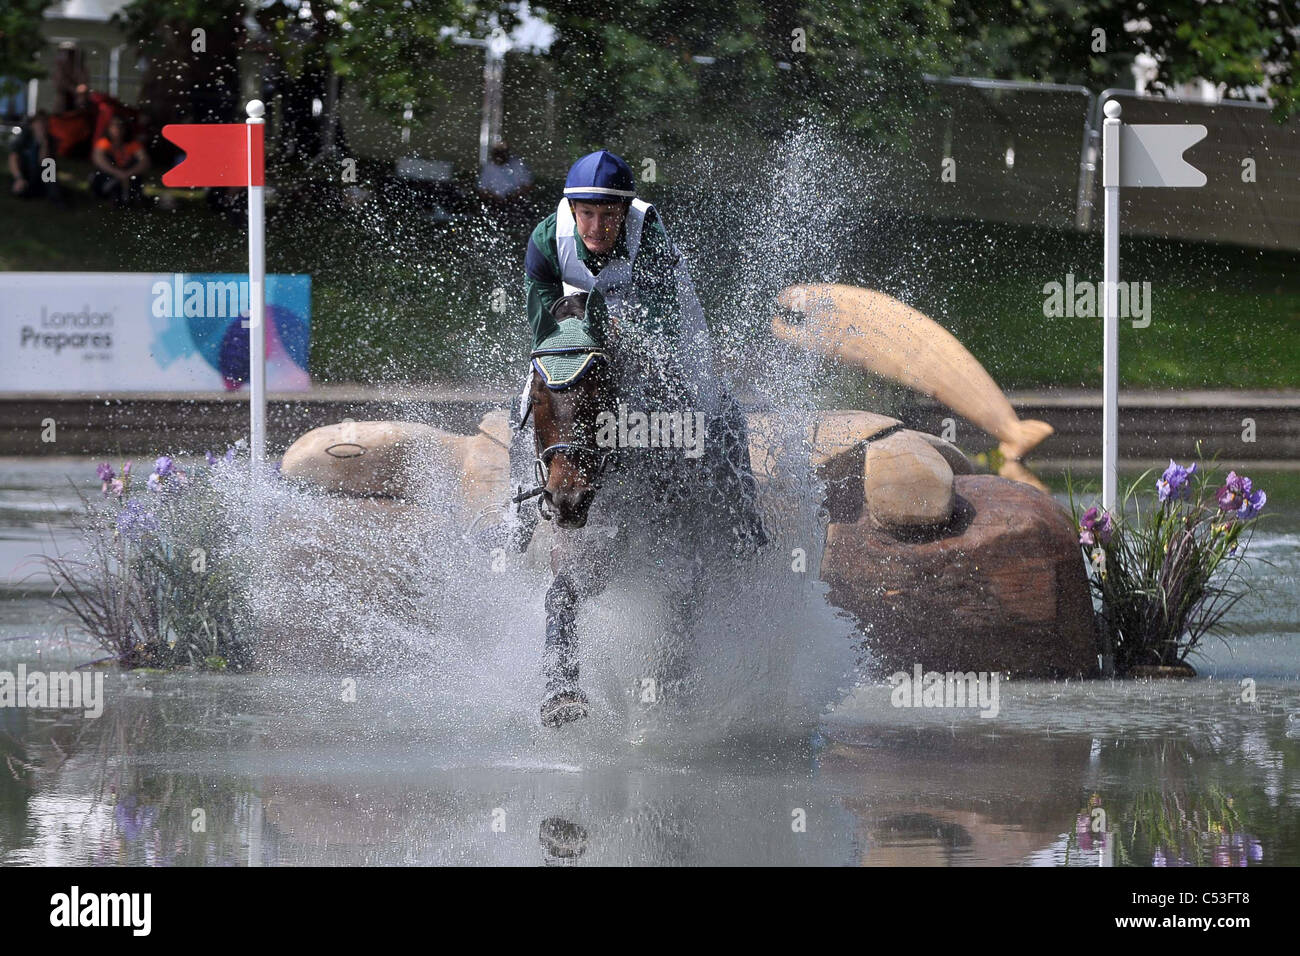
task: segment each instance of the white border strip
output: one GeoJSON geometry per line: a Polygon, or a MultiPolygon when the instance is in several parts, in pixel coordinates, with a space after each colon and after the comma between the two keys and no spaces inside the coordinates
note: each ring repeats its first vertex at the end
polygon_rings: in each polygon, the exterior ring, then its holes
{"type": "Polygon", "coordinates": [[[594,193],[626,197],[635,197],[635,190],[627,191],[601,187],[566,187],[563,192],[567,196],[573,193],[594,193]]]}

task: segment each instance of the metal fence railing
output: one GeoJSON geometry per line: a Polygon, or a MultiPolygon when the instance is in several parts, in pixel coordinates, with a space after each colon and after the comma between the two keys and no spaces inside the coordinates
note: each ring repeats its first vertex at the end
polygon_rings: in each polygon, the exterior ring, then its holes
{"type": "Polygon", "coordinates": [[[933,93],[928,106],[910,122],[911,143],[906,156],[884,154],[879,158],[891,166],[891,189],[879,196],[881,204],[899,206],[932,217],[988,220],[1067,228],[1079,223],[1080,200],[1086,190],[1086,148],[1094,95],[1085,87],[961,77],[953,78],[926,77],[933,93]]]}
{"type": "Polygon", "coordinates": [[[1199,189],[1127,190],[1121,203],[1126,233],[1277,249],[1300,249],[1300,120],[1278,125],[1264,104],[1228,101],[1211,104],[1140,95],[1130,90],[1107,90],[1099,97],[1084,88],[966,78],[927,78],[937,89],[935,106],[913,123],[913,146],[908,157],[893,157],[891,188],[879,201],[930,216],[1100,230],[1099,179],[1101,105],[1109,98],[1122,97],[1125,123],[1205,124],[1209,135],[1187,153],[1187,160],[1206,173],[1208,182],[1199,189]],[[942,177],[945,160],[951,161],[952,177],[942,177]]]}

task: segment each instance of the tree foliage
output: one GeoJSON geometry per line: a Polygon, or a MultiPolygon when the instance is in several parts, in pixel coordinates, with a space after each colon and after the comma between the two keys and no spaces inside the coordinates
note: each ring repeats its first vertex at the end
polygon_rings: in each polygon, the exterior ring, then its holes
{"type": "Polygon", "coordinates": [[[38,64],[37,58],[46,43],[41,31],[41,22],[45,12],[53,4],[53,0],[6,0],[0,7],[0,94],[13,93],[22,81],[42,76],[44,71],[38,64]]]}
{"type": "Polygon", "coordinates": [[[1157,85],[1165,86],[1200,78],[1224,85],[1229,96],[1244,97],[1249,87],[1267,86],[1277,120],[1288,119],[1300,109],[1300,8],[1294,0],[1239,0],[1230,3],[1193,0],[1170,0],[1151,4],[1151,31],[1143,36],[1144,48],[1158,59],[1157,85]]]}
{"type": "Polygon", "coordinates": [[[239,55],[246,37],[243,0],[134,0],[114,15],[113,21],[150,61],[140,98],[159,117],[210,121],[235,119],[240,85],[239,55]]]}
{"type": "Polygon", "coordinates": [[[513,5],[497,3],[478,4],[464,0],[366,0],[362,2],[341,2],[336,5],[337,27],[329,39],[328,54],[334,71],[354,82],[373,107],[391,116],[400,116],[409,104],[416,116],[434,115],[445,101],[446,92],[434,64],[454,50],[453,34],[483,38],[498,22],[508,29],[514,25],[513,5]]]}
{"type": "Polygon", "coordinates": [[[1090,86],[1095,89],[1130,84],[1132,59],[1140,50],[1124,28],[1138,5],[1130,0],[956,0],[952,19],[954,30],[960,38],[958,54],[954,61],[954,73],[1090,86]]]}
{"type": "Polygon", "coordinates": [[[1294,115],[1298,108],[1296,83],[1300,77],[1300,10],[1294,0],[998,0],[956,0],[952,22],[961,42],[955,71],[999,77],[1082,84],[1095,89],[1132,86],[1131,66],[1137,54],[1145,53],[1156,60],[1155,91],[1162,92],[1187,81],[1202,79],[1221,85],[1229,98],[1257,98],[1265,86],[1280,121],[1294,115]],[[1097,50],[1098,31],[1105,49],[1097,50]]]}
{"type": "MultiPolygon", "coordinates": [[[[1157,59],[1157,90],[1199,77],[1223,86],[1229,96],[1249,96],[1266,87],[1280,119],[1296,113],[1300,42],[1300,16],[1293,0],[882,0],[735,0],[726,4],[686,0],[628,0],[613,7],[601,0],[542,0],[532,11],[555,26],[556,40],[546,55],[585,140],[615,137],[632,125],[669,129],[687,101],[726,110],[730,118],[761,127],[811,112],[860,128],[888,132],[892,115],[905,111],[923,73],[958,73],[1084,84],[1095,88],[1130,85],[1132,58],[1143,52],[1157,59]]],[[[447,95],[435,65],[453,48],[453,34],[482,38],[520,22],[517,0],[130,0],[117,20],[132,40],[163,60],[191,84],[229,83],[230,60],[199,59],[182,42],[194,27],[208,30],[210,47],[258,45],[292,75],[315,69],[346,77],[377,108],[395,117],[410,105],[417,115],[432,115],[447,95]],[[259,27],[251,36],[243,28],[249,15],[259,27]]],[[[10,0],[0,7],[0,74],[20,79],[40,74],[34,58],[41,47],[41,19],[51,0],[10,0]]]]}
{"type": "Polygon", "coordinates": [[[766,3],[743,0],[723,7],[675,0],[652,0],[623,6],[615,19],[600,0],[555,0],[544,11],[558,34],[549,53],[559,82],[588,141],[618,137],[630,123],[670,129],[688,106],[701,105],[722,109],[730,120],[771,127],[808,112],[859,128],[875,129],[888,125],[890,116],[919,84],[923,71],[943,69],[954,39],[948,23],[949,0],[885,0],[868,8],[839,0],[778,0],[766,3]]]}

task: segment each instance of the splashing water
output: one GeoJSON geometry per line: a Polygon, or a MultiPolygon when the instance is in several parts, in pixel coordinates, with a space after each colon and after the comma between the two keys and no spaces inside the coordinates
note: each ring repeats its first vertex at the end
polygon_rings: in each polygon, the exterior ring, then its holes
{"type": "MultiPolygon", "coordinates": [[[[661,700],[647,677],[667,632],[666,581],[652,542],[631,543],[628,559],[601,593],[582,602],[577,620],[583,686],[592,701],[592,718],[558,732],[539,727],[545,591],[552,577],[544,559],[555,532],[544,523],[527,559],[508,560],[486,554],[464,537],[473,516],[456,496],[455,465],[436,456],[422,464],[423,492],[409,501],[324,497],[281,482],[260,491],[258,508],[270,519],[263,533],[250,539],[249,560],[262,556],[251,593],[263,664],[273,668],[322,667],[381,691],[389,706],[408,714],[413,735],[429,734],[441,749],[485,759],[552,763],[623,755],[629,751],[686,753],[749,741],[807,741],[826,710],[838,703],[855,683],[859,636],[853,623],[829,605],[818,575],[825,530],[821,487],[808,458],[819,365],[805,356],[791,355],[764,333],[776,292],[788,282],[834,277],[837,210],[853,196],[851,170],[835,159],[828,138],[808,127],[795,131],[763,159],[759,185],[719,217],[669,225],[692,261],[738,248],[741,265],[711,314],[721,367],[753,389],[744,398],[766,410],[750,426],[764,435],[765,459],[754,461],[770,543],[756,558],[711,564],[696,597],[688,692],[682,700],[661,700]],[[839,169],[842,182],[828,182],[826,168],[839,169]]],[[[499,330],[476,344],[482,353],[497,354],[512,330],[499,330]]]]}

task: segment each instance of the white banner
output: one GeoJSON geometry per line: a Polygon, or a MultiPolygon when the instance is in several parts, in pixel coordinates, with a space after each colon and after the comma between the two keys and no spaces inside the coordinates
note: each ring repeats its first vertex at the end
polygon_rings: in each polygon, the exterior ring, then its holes
{"type": "MultiPolygon", "coordinates": [[[[0,392],[206,391],[244,389],[249,378],[248,275],[235,274],[57,273],[0,272],[0,392]]],[[[310,328],[310,275],[266,276],[266,320],[267,388],[276,392],[310,388],[307,363],[310,328]]]]}

